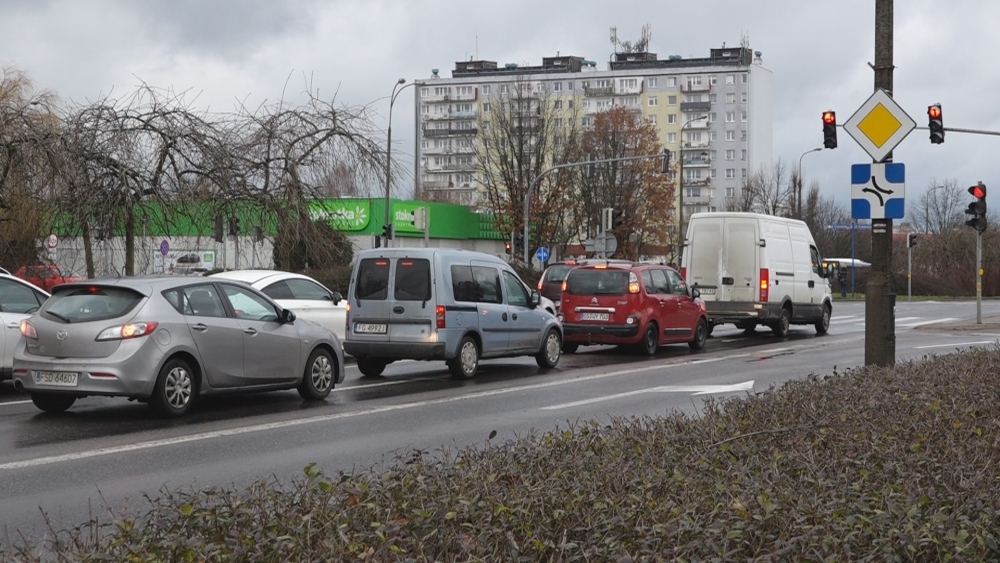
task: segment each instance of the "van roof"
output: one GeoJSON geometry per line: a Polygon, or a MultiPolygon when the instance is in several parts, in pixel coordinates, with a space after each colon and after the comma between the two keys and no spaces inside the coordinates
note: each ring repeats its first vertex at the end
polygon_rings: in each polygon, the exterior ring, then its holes
{"type": "Polygon", "coordinates": [[[402,247],[382,248],[366,249],[359,252],[357,259],[376,258],[425,258],[429,259],[435,256],[465,260],[470,259],[489,261],[506,264],[507,262],[495,255],[471,250],[448,248],[402,247]]]}
{"type": "Polygon", "coordinates": [[[800,224],[806,224],[802,221],[797,219],[765,214],[746,212],[699,212],[691,215],[688,220],[692,221],[696,219],[710,219],[741,218],[756,219],[777,222],[800,224]]]}

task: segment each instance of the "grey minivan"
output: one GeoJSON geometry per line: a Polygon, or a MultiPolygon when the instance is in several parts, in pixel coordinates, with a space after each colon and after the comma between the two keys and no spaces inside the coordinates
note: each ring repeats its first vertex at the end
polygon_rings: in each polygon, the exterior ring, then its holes
{"type": "Polygon", "coordinates": [[[554,368],[561,355],[562,327],[557,317],[539,306],[541,294],[528,288],[508,264],[496,256],[467,250],[431,248],[382,248],[362,251],[357,258],[350,283],[344,350],[356,358],[360,371],[367,376],[380,376],[388,363],[401,359],[444,360],[455,378],[473,378],[481,358],[533,355],[540,368],[554,368]]]}

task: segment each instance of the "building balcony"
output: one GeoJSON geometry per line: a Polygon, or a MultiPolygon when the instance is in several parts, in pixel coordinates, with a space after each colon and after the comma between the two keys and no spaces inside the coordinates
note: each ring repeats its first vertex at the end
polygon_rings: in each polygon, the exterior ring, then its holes
{"type": "Polygon", "coordinates": [[[686,93],[691,92],[707,92],[711,90],[711,85],[707,82],[700,84],[693,84],[689,83],[682,86],[681,91],[686,93]]]}
{"type": "Polygon", "coordinates": [[[705,149],[710,147],[710,142],[706,141],[701,142],[683,142],[681,148],[687,150],[705,149]]]}
{"type": "Polygon", "coordinates": [[[706,187],[710,185],[710,179],[706,178],[702,178],[698,179],[687,179],[683,180],[682,184],[682,188],[701,187],[706,187]]]}
{"type": "Polygon", "coordinates": [[[711,165],[711,159],[706,157],[707,158],[685,158],[683,161],[683,165],[685,168],[692,167],[706,167],[711,165]]]}
{"type": "Polygon", "coordinates": [[[428,168],[428,172],[472,172],[476,171],[477,167],[475,164],[469,163],[471,164],[447,164],[434,168],[428,168]]]}
{"type": "Polygon", "coordinates": [[[461,135],[476,135],[478,131],[478,128],[457,129],[451,128],[446,129],[424,129],[423,132],[424,137],[432,138],[437,137],[441,137],[461,135]]]}
{"type": "Polygon", "coordinates": [[[606,97],[614,95],[614,89],[612,86],[604,87],[592,87],[588,86],[584,88],[584,95],[588,97],[606,97]]]}
{"type": "Polygon", "coordinates": [[[707,101],[702,101],[700,102],[681,102],[680,106],[681,112],[705,112],[710,111],[711,107],[711,102],[707,101]]]}

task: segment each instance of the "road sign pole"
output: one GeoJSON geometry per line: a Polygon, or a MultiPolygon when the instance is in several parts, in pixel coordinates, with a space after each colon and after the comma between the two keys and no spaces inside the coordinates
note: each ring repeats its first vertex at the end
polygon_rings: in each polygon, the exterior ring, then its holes
{"type": "Polygon", "coordinates": [[[982,284],[982,232],[978,232],[977,237],[976,264],[976,284],[977,324],[982,324],[982,312],[981,308],[982,284]]]}
{"type": "Polygon", "coordinates": [[[908,232],[907,237],[908,259],[907,279],[908,301],[912,301],[912,247],[910,244],[910,236],[908,232]]]}

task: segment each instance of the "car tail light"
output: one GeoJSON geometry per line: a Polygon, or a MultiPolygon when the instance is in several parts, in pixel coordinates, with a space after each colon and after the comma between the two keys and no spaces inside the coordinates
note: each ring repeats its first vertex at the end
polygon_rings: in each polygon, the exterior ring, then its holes
{"type": "Polygon", "coordinates": [[[593,266],[595,269],[599,269],[604,270],[602,269],[607,269],[607,264],[597,264],[593,266]]]}
{"type": "Polygon", "coordinates": [[[144,321],[142,322],[136,322],[108,328],[104,330],[97,336],[96,341],[104,341],[130,339],[145,336],[151,334],[159,324],[154,321],[144,321]]]}
{"type": "Polygon", "coordinates": [[[628,290],[630,294],[638,294],[640,290],[639,284],[639,280],[637,276],[634,272],[629,272],[629,279],[628,290]]]}
{"type": "Polygon", "coordinates": [[[565,293],[567,290],[567,281],[564,280],[561,285],[561,291],[565,293]]]}
{"type": "Polygon", "coordinates": [[[543,287],[543,278],[540,278],[537,285],[537,289],[538,291],[542,291],[543,287]]]}
{"type": "Polygon", "coordinates": [[[763,302],[767,302],[769,297],[769,271],[765,268],[760,268],[760,284],[759,301],[763,302]]]}
{"type": "Polygon", "coordinates": [[[35,339],[37,340],[38,336],[35,327],[31,323],[26,320],[22,320],[20,323],[20,334],[26,338],[35,339]]]}
{"type": "Polygon", "coordinates": [[[447,328],[446,327],[445,305],[437,305],[435,309],[436,315],[436,328],[441,329],[447,328]]]}
{"type": "Polygon", "coordinates": [[[350,320],[349,320],[351,308],[350,302],[347,302],[345,308],[346,309],[345,314],[345,328],[350,327],[350,320]]]}

